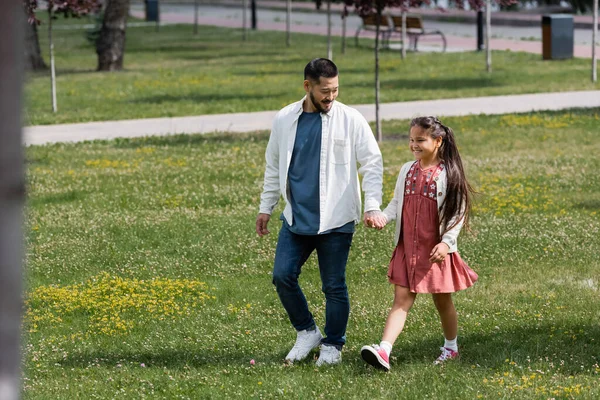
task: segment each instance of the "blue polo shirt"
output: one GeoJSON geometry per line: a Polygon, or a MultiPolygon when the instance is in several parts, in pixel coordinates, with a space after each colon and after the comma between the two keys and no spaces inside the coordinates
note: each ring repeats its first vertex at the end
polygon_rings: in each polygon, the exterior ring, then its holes
{"type": "MultiPolygon", "coordinates": [[[[319,183],[320,159],[322,132],[322,124],[321,115],[318,111],[313,113],[303,112],[298,121],[296,136],[288,173],[289,199],[293,216],[293,225],[289,225],[282,216],[285,226],[295,234],[306,235],[316,235],[319,229],[320,221],[320,206],[319,183]]],[[[354,233],[354,221],[350,222],[342,226],[323,233],[339,232],[344,233],[354,233]]]]}

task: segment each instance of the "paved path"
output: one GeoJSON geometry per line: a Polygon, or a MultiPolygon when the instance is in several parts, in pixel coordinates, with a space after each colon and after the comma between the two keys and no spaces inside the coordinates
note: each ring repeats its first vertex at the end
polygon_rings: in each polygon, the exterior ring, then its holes
{"type": "MultiPolygon", "coordinates": [[[[501,11],[492,10],[492,25],[523,26],[540,26],[542,14],[548,14],[558,12],[558,7],[546,7],[547,11],[543,12],[539,9],[533,10],[522,10],[517,12],[501,11]]],[[[476,12],[467,10],[461,10],[453,8],[448,8],[442,11],[432,7],[430,8],[411,8],[408,12],[420,14],[427,20],[445,20],[455,22],[476,22],[476,12]]],[[[314,2],[292,2],[292,8],[293,12],[325,12],[325,4],[317,11],[314,2]]],[[[281,10],[286,8],[286,4],[284,1],[262,0],[257,0],[257,9],[281,10]]],[[[242,5],[242,0],[199,0],[200,4],[216,6],[225,6],[238,8],[242,5]]],[[[576,28],[592,29],[593,19],[592,15],[574,15],[574,23],[576,28]]],[[[338,14],[342,12],[343,8],[343,4],[337,3],[332,3],[331,8],[332,12],[338,14]]],[[[184,4],[189,4],[194,2],[194,0],[184,0],[165,2],[161,6],[175,3],[184,4]]],[[[350,12],[354,12],[354,8],[350,6],[350,12]]]]}
{"type": "MultiPolygon", "coordinates": [[[[492,37],[490,44],[492,50],[500,50],[521,51],[542,55],[541,29],[539,24],[537,27],[520,27],[492,26],[492,37]]],[[[475,27],[464,24],[454,24],[435,21],[427,21],[426,26],[430,29],[439,29],[445,32],[448,44],[448,51],[471,51],[476,49],[475,27]]],[[[198,21],[199,25],[242,28],[242,14],[241,9],[213,6],[201,6],[198,21]]],[[[327,35],[326,16],[302,13],[292,13],[292,32],[327,35]]],[[[161,9],[161,23],[175,23],[192,24],[194,20],[193,6],[188,5],[163,5],[161,9]]],[[[262,10],[258,25],[258,30],[286,31],[285,11],[275,9],[262,10]]],[[[591,41],[591,30],[577,29],[574,34],[574,57],[591,58],[592,54],[591,41]]],[[[419,49],[423,51],[441,51],[441,42],[437,36],[429,36],[421,39],[419,49]]],[[[353,45],[355,31],[360,22],[358,16],[349,16],[347,35],[349,43],[353,45]]],[[[339,16],[332,21],[332,36],[342,36],[342,30],[339,16]]],[[[144,5],[132,5],[130,14],[138,18],[144,18],[144,5]]],[[[362,31],[361,37],[374,37],[374,33],[362,31]]],[[[301,5],[309,6],[313,3],[297,3],[301,5]]],[[[600,46],[597,46],[597,52],[600,53],[600,46]]],[[[433,10],[421,10],[425,11],[440,12],[433,10]]]]}
{"type": "MultiPolygon", "coordinates": [[[[182,133],[245,132],[270,129],[276,111],[267,111],[263,112],[209,115],[198,116],[97,122],[73,124],[25,127],[24,132],[24,145],[37,145],[60,142],[78,142],[90,140],[177,134],[182,133]]],[[[600,107],[600,90],[598,91],[584,91],[484,97],[389,103],[382,104],[380,110],[381,119],[406,119],[425,114],[441,116],[460,116],[472,114],[498,114],[574,108],[600,107]]],[[[375,116],[374,104],[354,106],[370,121],[374,121],[375,116]]]]}

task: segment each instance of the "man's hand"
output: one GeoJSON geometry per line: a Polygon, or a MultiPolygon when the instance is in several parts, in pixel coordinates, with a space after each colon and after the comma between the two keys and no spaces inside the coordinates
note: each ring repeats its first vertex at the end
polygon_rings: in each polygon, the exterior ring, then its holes
{"type": "Polygon", "coordinates": [[[256,230],[257,234],[261,237],[270,233],[267,228],[268,223],[270,219],[270,214],[261,213],[257,215],[256,224],[256,230]]]}
{"type": "Polygon", "coordinates": [[[383,229],[387,223],[387,219],[381,211],[375,210],[373,211],[369,211],[364,213],[363,221],[367,227],[371,227],[379,230],[383,229]]]}
{"type": "Polygon", "coordinates": [[[434,247],[430,253],[430,257],[429,261],[432,263],[439,263],[443,261],[448,253],[449,249],[448,245],[445,243],[441,242],[434,247]]]}

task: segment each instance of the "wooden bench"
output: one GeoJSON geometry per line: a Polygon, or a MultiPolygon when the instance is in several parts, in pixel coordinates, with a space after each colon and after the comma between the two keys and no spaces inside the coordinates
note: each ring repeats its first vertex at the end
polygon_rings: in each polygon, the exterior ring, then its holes
{"type": "MultiPolygon", "coordinates": [[[[406,33],[409,39],[409,46],[412,50],[417,51],[418,41],[421,36],[434,35],[438,35],[441,37],[443,44],[443,52],[446,52],[447,42],[445,36],[440,30],[433,30],[427,31],[424,29],[423,20],[420,15],[406,15],[406,33]]],[[[392,31],[387,35],[387,40],[389,43],[389,39],[392,34],[398,34],[402,35],[402,16],[390,15],[392,31]]]]}
{"type": "MultiPolygon", "coordinates": [[[[359,45],[359,35],[362,30],[376,32],[377,26],[377,14],[371,14],[369,15],[361,17],[362,23],[357,30],[355,36],[355,41],[357,48],[359,45]]],[[[386,15],[382,15],[380,23],[380,37],[382,46],[386,46],[389,40],[390,35],[393,33],[393,27],[390,18],[386,15]]]]}

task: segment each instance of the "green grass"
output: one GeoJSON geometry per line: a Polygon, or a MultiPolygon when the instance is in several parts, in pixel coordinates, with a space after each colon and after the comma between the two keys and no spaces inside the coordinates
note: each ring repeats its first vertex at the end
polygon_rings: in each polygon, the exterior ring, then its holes
{"type": "MultiPolygon", "coordinates": [[[[261,190],[267,134],[182,136],[29,147],[26,154],[28,182],[26,300],[27,316],[24,323],[24,399],[117,398],[395,398],[420,399],[575,398],[592,399],[600,397],[600,335],[598,238],[600,234],[600,143],[597,137],[600,109],[504,116],[448,118],[445,122],[455,129],[470,179],[479,192],[472,220],[473,232],[461,234],[460,253],[481,277],[475,286],[454,296],[459,313],[461,360],[439,368],[431,365],[442,342],[441,327],[430,296],[420,295],[395,348],[389,375],[366,367],[359,357],[360,346],[378,341],[393,294],[384,274],[392,251],[393,227],[380,232],[357,227],[348,267],[351,313],[342,365],[317,370],[311,360],[288,368],[281,362],[296,337],[274,291],[270,275],[279,225],[275,217],[271,224],[272,234],[260,240],[253,230],[261,190]]],[[[400,165],[411,158],[406,143],[407,121],[385,122],[385,131],[401,139],[387,140],[381,145],[385,160],[384,200],[388,204],[400,165]]],[[[314,255],[304,268],[301,282],[318,324],[324,326],[324,302],[314,255]]]]}
{"type": "MultiPolygon", "coordinates": [[[[131,27],[127,32],[125,71],[117,73],[96,73],[97,59],[95,51],[85,39],[83,31],[55,31],[55,43],[58,90],[58,114],[52,114],[50,100],[50,81],[48,73],[30,74],[26,86],[27,109],[25,119],[27,125],[66,123],[74,122],[275,110],[302,97],[303,68],[309,60],[326,54],[326,37],[294,33],[292,48],[285,47],[285,32],[251,32],[248,42],[243,42],[241,30],[210,27],[200,27],[198,36],[193,36],[191,26],[163,26],[158,33],[154,27],[131,27]]],[[[583,59],[556,61],[542,61],[539,55],[502,51],[493,53],[493,74],[485,73],[485,55],[477,52],[457,53],[410,53],[404,62],[397,51],[383,51],[381,55],[381,102],[388,102],[477,96],[594,89],[599,87],[589,82],[590,61],[583,59]]],[[[351,39],[346,54],[341,55],[338,39],[334,40],[334,58],[340,69],[340,101],[350,104],[374,103],[374,56],[364,39],[362,48],[355,48],[351,39]]],[[[47,38],[42,24],[40,36],[43,52],[47,51],[47,38]]]]}

